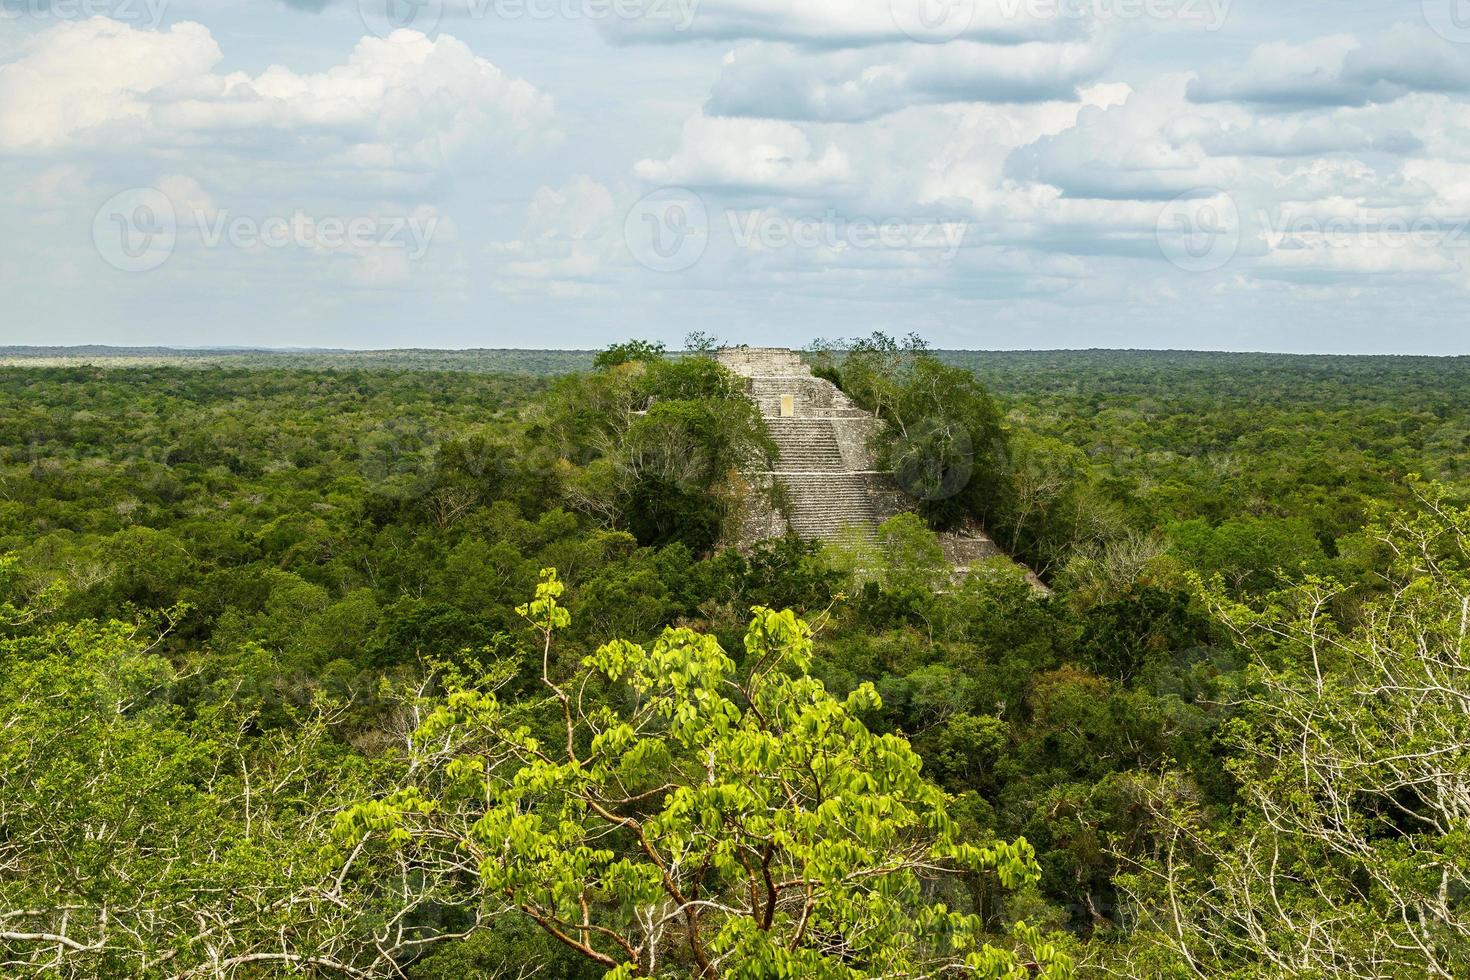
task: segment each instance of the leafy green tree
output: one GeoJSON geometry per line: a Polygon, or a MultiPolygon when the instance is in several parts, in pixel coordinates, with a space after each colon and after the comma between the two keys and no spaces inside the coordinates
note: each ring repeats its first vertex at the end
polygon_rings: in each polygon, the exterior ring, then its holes
{"type": "Polygon", "coordinates": [[[690,331],[686,336],[684,344],[686,352],[710,354],[719,350],[723,345],[719,338],[713,333],[700,330],[690,331]]]}
{"type": "Polygon", "coordinates": [[[113,567],[111,586],[118,600],[150,608],[160,608],[172,603],[192,570],[193,560],[182,543],[175,535],[150,528],[136,527],[117,532],[107,540],[104,547],[105,560],[113,567]]]}
{"type": "Polygon", "coordinates": [[[1148,663],[1167,660],[1174,653],[1204,646],[1210,641],[1209,625],[1197,609],[1191,608],[1190,594],[1145,585],[1111,601],[1099,604],[1087,610],[1082,619],[1083,632],[1078,642],[1078,651],[1085,663],[1102,675],[1127,683],[1148,663]]]}
{"type": "Polygon", "coordinates": [[[831,342],[819,341],[814,345],[814,357],[819,369],[826,369],[850,396],[882,417],[886,417],[890,408],[898,399],[898,391],[907,368],[928,351],[928,344],[916,334],[911,333],[900,340],[881,332],[875,332],[866,338],[856,338],[831,342]]]}
{"type": "Polygon", "coordinates": [[[742,674],[713,638],[685,629],[668,629],[650,649],[620,639],[601,646],[572,676],[554,677],[553,637],[571,623],[556,574],[549,570],[523,613],[539,633],[547,706],[561,722],[546,740],[533,736],[523,713],[481,688],[457,685],[428,714],[416,735],[418,778],[392,795],[359,805],[341,818],[342,847],[355,848],[375,839],[395,843],[420,862],[475,869],[485,900],[503,902],[564,945],[605,968],[608,977],[928,976],[939,970],[1010,980],[1036,975],[1071,976],[1070,962],[1029,926],[1017,923],[1012,947],[986,945],[981,920],[934,899],[944,882],[991,874],[1011,888],[1035,879],[1035,860],[1025,840],[979,845],[960,840],[943,794],[921,777],[919,759],[901,737],[872,734],[855,716],[878,705],[870,684],[839,700],[806,673],[812,653],[811,629],[791,613],[757,608],[746,638],[746,671],[742,674]],[[582,692],[605,682],[615,694],[601,707],[589,705],[582,692]]]}
{"type": "Polygon", "coordinates": [[[1470,509],[1456,504],[1443,488],[1429,487],[1415,512],[1387,516],[1370,528],[1387,557],[1379,572],[1390,591],[1347,603],[1346,586],[1310,575],[1252,610],[1214,592],[1207,594],[1251,657],[1237,716],[1224,732],[1238,797],[1224,819],[1212,820],[1182,772],[1160,779],[1147,799],[1159,844],[1126,880],[1143,918],[1139,938],[1169,951],[1181,971],[1362,980],[1389,976],[1458,977],[1470,974],[1470,856],[1465,835],[1470,808],[1470,677],[1466,667],[1470,572],[1470,509]]]}
{"type": "Polygon", "coordinates": [[[1016,433],[1009,442],[1009,455],[1003,467],[1004,490],[997,495],[996,523],[1009,553],[1021,557],[1044,578],[1080,551],[1084,552],[1121,535],[1127,527],[1092,485],[1090,465],[1082,452],[1056,439],[1029,433],[1016,433]]]}
{"type": "Polygon", "coordinates": [[[385,609],[367,649],[380,665],[417,664],[430,657],[445,657],[491,643],[494,631],[483,621],[450,604],[404,597],[385,609]]]}
{"type": "Polygon", "coordinates": [[[640,391],[656,400],[724,399],[744,397],[744,382],[725,368],[713,357],[703,354],[682,357],[676,360],[656,360],[646,364],[646,370],[639,376],[637,384],[640,391]]]}
{"type": "Polygon", "coordinates": [[[801,613],[817,613],[828,607],[842,588],[844,577],[824,556],[822,542],[787,535],[758,543],[746,552],[728,550],[710,559],[703,572],[710,580],[703,587],[704,594],[747,608],[758,605],[774,608],[790,608],[801,613]]]}
{"type": "Polygon", "coordinates": [[[775,452],[757,408],[745,395],[741,381],[708,356],[688,356],[677,360],[629,361],[594,374],[569,379],[557,388],[544,414],[545,440],[570,466],[564,481],[571,504],[612,526],[632,531],[642,545],[657,547],[678,541],[700,555],[709,552],[721,537],[736,496],[736,473],[754,460],[775,452]]]}
{"type": "Polygon", "coordinates": [[[450,931],[434,924],[434,903],[453,894],[442,879],[395,861],[368,863],[332,856],[334,815],[348,799],[374,790],[369,768],[334,744],[341,708],[324,702],[298,716],[290,730],[252,739],[254,716],[233,687],[222,697],[199,697],[187,710],[176,701],[187,678],[153,651],[159,639],[136,624],[83,622],[57,626],[28,637],[0,640],[0,715],[5,733],[0,746],[0,974],[80,980],[99,977],[183,978],[299,973],[341,977],[388,976],[450,931]]]}
{"type": "Polygon", "coordinates": [[[597,354],[594,360],[594,367],[599,370],[615,367],[633,362],[654,362],[663,359],[665,352],[665,345],[660,342],[653,342],[635,339],[612,345],[597,354]]]}
{"type": "Polygon", "coordinates": [[[1167,528],[1170,541],[1185,560],[1205,577],[1220,575],[1235,592],[1263,593],[1288,581],[1305,566],[1310,568],[1326,557],[1309,523],[1298,518],[1235,517],[1213,526],[1201,519],[1178,523],[1167,528]]]}
{"type": "Polygon", "coordinates": [[[894,435],[884,457],[906,489],[920,501],[920,510],[934,527],[946,528],[957,526],[968,516],[985,521],[997,517],[1008,441],[1001,423],[1001,413],[990,394],[972,373],[943,364],[931,356],[917,357],[892,396],[892,406],[887,418],[894,435]]]}
{"type": "Polygon", "coordinates": [[[993,797],[998,789],[997,768],[1000,761],[1008,752],[1011,736],[1009,726],[993,716],[978,716],[962,712],[955,714],[921,742],[920,749],[935,778],[943,785],[953,791],[977,791],[993,797]]]}
{"type": "Polygon", "coordinates": [[[936,609],[935,636],[947,645],[946,662],[983,692],[984,699],[969,706],[968,710],[982,714],[1000,714],[1021,702],[1033,677],[1056,666],[1069,650],[1074,627],[1055,601],[1038,591],[1022,570],[1004,558],[976,565],[936,609]]]}
{"type": "Polygon", "coordinates": [[[927,345],[914,334],[900,342],[880,332],[869,338],[845,342],[840,368],[830,369],[846,392],[887,424],[880,434],[880,461],[919,502],[920,511],[934,528],[951,529],[970,517],[985,521],[1001,514],[999,496],[1005,489],[1003,473],[1007,457],[1007,439],[1000,410],[982,383],[970,371],[946,365],[927,352],[927,345]]]}

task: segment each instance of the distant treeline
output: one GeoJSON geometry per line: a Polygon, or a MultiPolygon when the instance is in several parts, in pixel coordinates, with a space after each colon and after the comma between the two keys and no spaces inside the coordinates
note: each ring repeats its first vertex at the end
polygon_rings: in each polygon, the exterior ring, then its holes
{"type": "Polygon", "coordinates": [[[449,350],[412,349],[369,351],[322,349],[296,349],[125,347],[88,345],[84,346],[0,346],[0,365],[28,367],[96,364],[114,367],[189,366],[251,369],[456,371],[461,372],[556,376],[590,369],[595,355],[594,351],[495,349],[449,350]]]}

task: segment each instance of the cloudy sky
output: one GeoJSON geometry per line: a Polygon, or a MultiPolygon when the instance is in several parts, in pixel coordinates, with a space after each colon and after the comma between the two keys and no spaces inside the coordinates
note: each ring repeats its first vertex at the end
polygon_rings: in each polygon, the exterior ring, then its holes
{"type": "Polygon", "coordinates": [[[1127,347],[1470,354],[1470,0],[652,0],[0,0],[0,344],[128,344],[377,347],[588,347],[635,335],[676,342],[694,328],[737,342],[793,344],[874,330],[917,331],[942,347],[1127,347]]]}

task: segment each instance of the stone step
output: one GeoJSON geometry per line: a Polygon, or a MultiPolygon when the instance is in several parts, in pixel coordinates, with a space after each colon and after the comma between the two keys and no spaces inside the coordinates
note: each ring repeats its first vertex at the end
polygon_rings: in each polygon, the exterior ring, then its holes
{"type": "Polygon", "coordinates": [[[857,527],[868,533],[879,523],[878,514],[863,476],[845,473],[827,474],[777,474],[776,478],[785,489],[790,505],[789,518],[792,529],[799,535],[810,538],[828,538],[838,535],[844,528],[857,527]]]}
{"type": "Polygon", "coordinates": [[[832,424],[825,420],[792,419],[768,420],[768,429],[778,449],[776,468],[786,470],[841,471],[846,467],[832,424]]]}
{"type": "Polygon", "coordinates": [[[794,375],[809,374],[809,369],[799,354],[789,349],[763,348],[732,348],[721,351],[717,358],[730,370],[743,376],[762,375],[794,375]]]}
{"type": "Polygon", "coordinates": [[[737,348],[721,352],[722,363],[745,378],[747,394],[762,414],[778,452],[769,469],[751,474],[778,482],[786,492],[786,519],[793,532],[808,539],[832,539],[854,527],[860,535],[871,536],[891,503],[875,497],[869,481],[884,478],[868,472],[873,464],[865,458],[849,460],[843,456],[844,448],[865,437],[866,429],[850,420],[872,418],[829,381],[815,377],[794,351],[774,349],[737,348]],[[781,418],[782,396],[791,396],[795,415],[781,418]]]}
{"type": "Polygon", "coordinates": [[[757,404],[764,416],[780,416],[782,395],[792,396],[797,418],[824,417],[857,417],[865,414],[833,384],[826,380],[807,375],[803,377],[782,376],[772,377],[757,377],[749,379],[747,390],[750,398],[757,404]]]}

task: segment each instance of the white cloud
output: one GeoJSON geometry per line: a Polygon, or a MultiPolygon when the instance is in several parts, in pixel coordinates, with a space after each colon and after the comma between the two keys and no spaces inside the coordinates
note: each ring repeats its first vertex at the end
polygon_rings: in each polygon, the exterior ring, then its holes
{"type": "Polygon", "coordinates": [[[1338,154],[1382,153],[1400,156],[1423,150],[1423,142],[1405,126],[1406,120],[1385,116],[1373,118],[1354,110],[1344,110],[1324,116],[1303,117],[1299,115],[1254,117],[1245,120],[1221,121],[1218,132],[1201,136],[1201,145],[1212,156],[1305,157],[1338,154]]]}
{"type": "Polygon", "coordinates": [[[1314,38],[1322,22],[1282,11],[1267,21],[1237,3],[1227,32],[1207,40],[1153,21],[999,16],[997,11],[1046,9],[1048,3],[977,0],[978,17],[946,44],[915,44],[886,0],[656,0],[671,17],[603,20],[604,37],[645,46],[609,49],[585,24],[561,34],[561,18],[502,24],[447,0],[441,35],[364,39],[350,0],[304,15],[267,3],[258,30],[235,8],[190,7],[215,30],[186,22],[151,31],[105,21],[21,20],[0,33],[0,219],[21,231],[0,254],[0,273],[28,326],[67,319],[80,340],[97,339],[97,323],[132,324],[127,340],[156,336],[160,302],[179,312],[170,340],[260,342],[265,308],[284,320],[275,342],[404,343],[518,344],[530,335],[592,346],[615,334],[685,330],[687,317],[738,319],[743,341],[888,327],[896,316],[953,344],[1043,342],[1210,344],[1289,321],[1336,338],[1339,318],[1402,320],[1461,344],[1452,326],[1470,280],[1469,248],[1378,234],[1427,219],[1450,229],[1470,213],[1470,48],[1450,48],[1416,26],[1387,30],[1393,12],[1337,17],[1339,36],[1314,38]],[[361,216],[436,222],[432,247],[415,263],[404,248],[206,247],[193,215],[264,221],[300,210],[313,221],[361,216]],[[168,264],[146,276],[112,275],[87,239],[98,205],[127,185],[159,187],[189,221],[168,264]],[[692,188],[709,208],[707,248],[693,267],[668,274],[640,264],[625,238],[631,207],[652,186],[692,188]],[[1213,187],[1228,193],[1240,211],[1240,250],[1223,270],[1192,274],[1168,264],[1158,242],[1158,221],[1171,197],[1213,187]],[[968,224],[954,254],[921,242],[858,249],[843,236],[875,221],[907,229],[968,224]],[[485,44],[531,43],[506,56],[532,79],[556,78],[558,101],[479,56],[485,44]],[[742,245],[731,217],[817,231],[810,244],[766,237],[742,245]],[[1240,54],[1240,39],[1271,34],[1281,41],[1240,54]],[[1363,234],[1316,234],[1345,224],[1363,234]],[[1185,334],[1210,317],[1217,331],[1185,334]]]}
{"type": "Polygon", "coordinates": [[[0,66],[0,148],[12,150],[54,150],[90,137],[98,141],[127,142],[139,139],[139,130],[146,127],[153,109],[148,97],[206,76],[221,59],[221,52],[207,28],[195,23],[180,23],[165,31],[143,31],[100,17],[78,22],[62,22],[31,40],[19,60],[0,66]]]}
{"type": "Polygon", "coordinates": [[[1166,201],[1199,187],[1230,184],[1238,168],[1229,161],[1210,157],[1199,145],[1199,135],[1219,132],[1219,118],[1202,116],[1200,111],[1183,101],[1179,76],[1164,76],[1133,92],[1124,104],[1083,109],[1074,127],[1015,151],[1007,163],[1007,174],[1018,180],[1052,185],[1067,197],[1113,200],[1166,201]]]}
{"type": "Polygon", "coordinates": [[[956,0],[944,5],[934,5],[931,0],[703,0],[683,0],[685,14],[674,16],[671,9],[681,7],[675,0],[650,0],[648,16],[607,18],[602,26],[605,36],[617,43],[675,43],[708,40],[761,40],[790,42],[814,48],[858,47],[927,37],[960,38],[1006,44],[1040,41],[1078,40],[1087,36],[1093,27],[1081,17],[1054,16],[1045,4],[1031,4],[1014,0],[956,0]],[[926,23],[935,25],[932,35],[923,28],[926,23]],[[665,16],[651,15],[665,10],[665,16]]]}
{"type": "Polygon", "coordinates": [[[620,236],[619,211],[612,193],[605,185],[583,174],[559,187],[542,186],[536,190],[526,210],[524,226],[519,238],[496,246],[494,252],[503,261],[506,278],[501,287],[511,292],[543,288],[549,283],[569,294],[593,291],[607,280],[609,268],[628,265],[628,257],[620,236]]]}
{"type": "Polygon", "coordinates": [[[1470,47],[1448,43],[1425,28],[1400,24],[1368,44],[1351,35],[1334,35],[1299,44],[1281,42],[1262,45],[1238,69],[1205,73],[1189,86],[1189,97],[1196,102],[1240,102],[1290,111],[1325,106],[1360,106],[1397,101],[1413,92],[1470,92],[1470,47]]]}
{"type": "Polygon", "coordinates": [[[831,144],[818,151],[801,128],[782,121],[718,118],[699,115],[686,120],[678,149],[666,160],[643,159],[635,167],[636,176],[653,185],[716,189],[732,193],[802,197],[831,195],[842,191],[854,178],[847,154],[831,144]]]}
{"type": "Polygon", "coordinates": [[[1028,104],[971,104],[911,108],[858,127],[840,126],[824,127],[824,132],[850,158],[863,208],[876,213],[956,214],[983,220],[1006,220],[1020,209],[1030,213],[1042,197],[1049,202],[1056,196],[1049,189],[1021,185],[1004,177],[1006,159],[1013,150],[1072,128],[1082,108],[1123,102],[1131,89],[1122,84],[1101,84],[1083,89],[1078,102],[1051,102],[1028,104]]]}
{"type": "Polygon", "coordinates": [[[19,60],[0,66],[0,149],[36,153],[82,148],[201,146],[226,151],[238,141],[257,152],[259,139],[272,142],[279,156],[297,152],[320,164],[349,169],[410,170],[439,167],[470,146],[513,147],[542,137],[553,112],[552,100],[527,82],[508,75],[448,34],[434,39],[404,31],[390,39],[362,38],[345,63],[311,75],[274,65],[258,75],[216,72],[223,55],[208,29],[196,23],[179,23],[164,31],[148,31],[98,17],[83,21],[60,23],[34,37],[19,60]]]}
{"type": "Polygon", "coordinates": [[[1080,43],[1053,44],[1033,43],[1011,46],[958,42],[937,47],[910,45],[809,55],[787,45],[756,45],[740,49],[729,56],[706,110],[712,114],[804,120],[852,122],[864,121],[914,105],[971,102],[1022,103],[1077,99],[1077,87],[1093,79],[1106,63],[1100,48],[1080,43]]]}
{"type": "Polygon", "coordinates": [[[604,233],[613,214],[614,205],[611,193],[604,185],[584,175],[579,175],[562,188],[541,187],[534,194],[527,211],[527,227],[532,237],[542,240],[579,241],[596,237],[604,233]]]}

